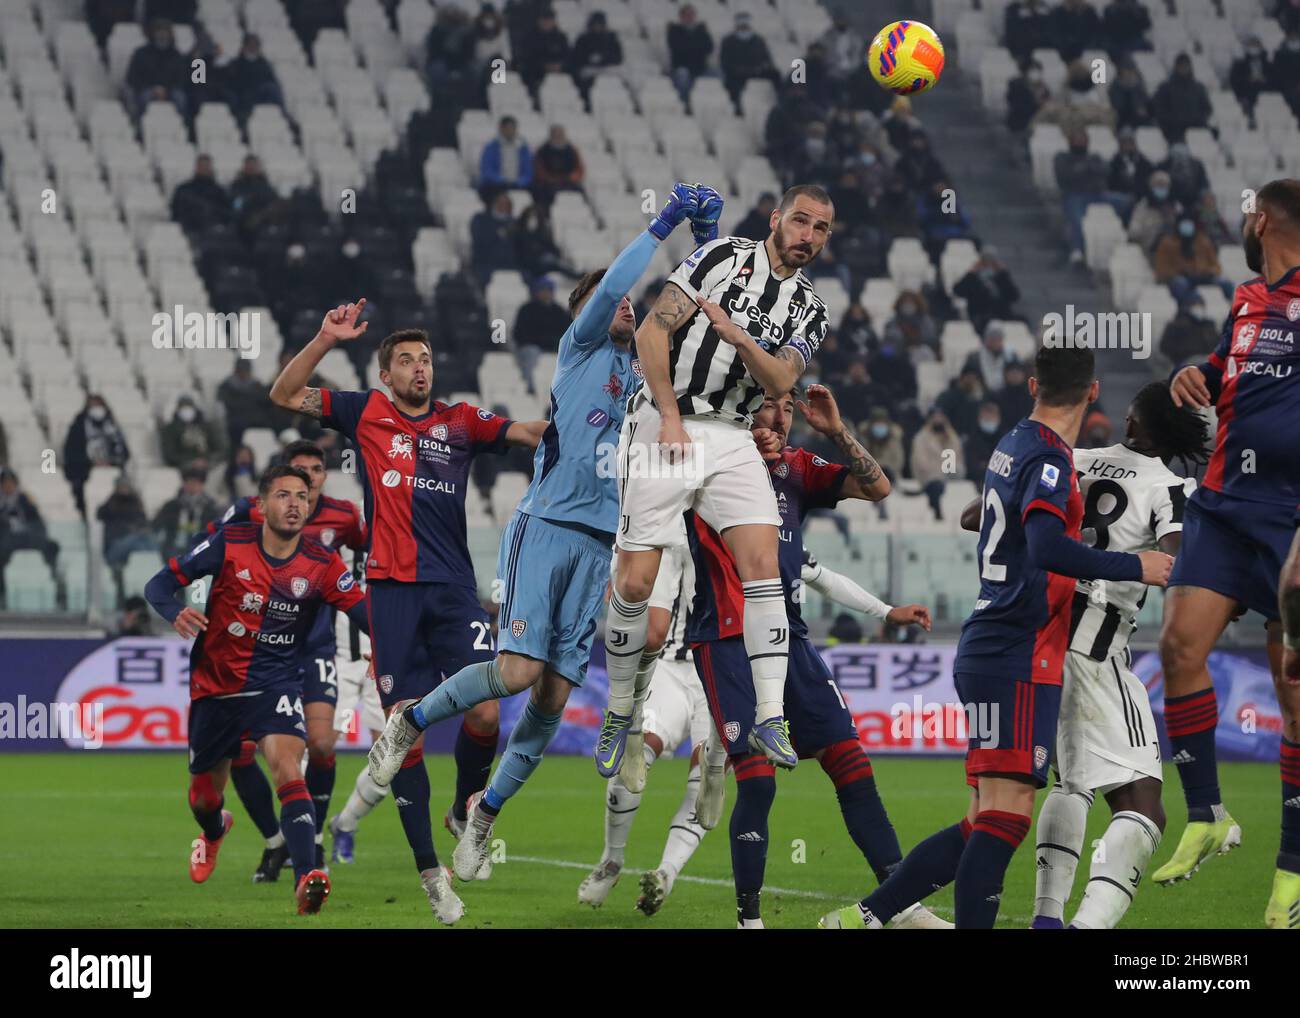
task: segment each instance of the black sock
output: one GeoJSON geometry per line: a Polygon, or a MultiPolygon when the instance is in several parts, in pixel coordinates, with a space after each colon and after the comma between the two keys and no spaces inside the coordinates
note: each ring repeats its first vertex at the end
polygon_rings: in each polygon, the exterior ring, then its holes
{"type": "Polygon", "coordinates": [[[1215,737],[1218,712],[1215,690],[1211,687],[1185,696],[1165,698],[1165,723],[1173,752],[1171,760],[1177,767],[1184,793],[1189,821],[1214,822],[1213,807],[1222,803],[1218,781],[1215,737]]]}
{"type": "Polygon", "coordinates": [[[829,747],[822,753],[821,765],[835,785],[842,814],[850,836],[863,854],[879,882],[883,883],[900,862],[902,857],[900,845],[877,789],[868,755],[859,742],[847,740],[829,747]]]}
{"type": "Polygon", "coordinates": [[[314,805],[315,813],[315,823],[318,834],[324,831],[336,778],[336,762],[334,753],[327,757],[316,759],[309,756],[305,776],[306,784],[314,805]]]}
{"type": "Polygon", "coordinates": [[[454,758],[456,766],[456,785],[455,800],[452,807],[455,818],[463,823],[466,819],[466,803],[470,795],[486,788],[498,742],[498,730],[482,733],[471,731],[467,722],[463,722],[458,733],[454,749],[454,758]]]}
{"type": "Polygon", "coordinates": [[[438,861],[434,846],[430,813],[430,785],[427,771],[423,762],[423,753],[419,749],[412,751],[391,783],[392,793],[407,840],[412,850],[418,871],[423,872],[437,867],[438,861]]]}
{"type": "Polygon", "coordinates": [[[295,877],[295,888],[300,879],[316,867],[314,808],[304,780],[299,779],[278,787],[277,792],[281,804],[280,815],[280,827],[288,846],[295,877]]]}
{"type": "Polygon", "coordinates": [[[886,923],[900,912],[952,882],[955,878],[971,828],[964,818],[960,823],[940,831],[915,846],[879,887],[860,902],[862,908],[869,911],[882,923],[886,923]]]}
{"type": "Polygon", "coordinates": [[[958,928],[993,929],[998,911],[1006,869],[1019,845],[1029,831],[1030,817],[1003,811],[984,810],[979,812],[958,866],[955,883],[956,924],[958,928]]]}
{"type": "Polygon", "coordinates": [[[241,748],[240,756],[232,761],[231,780],[238,797],[264,839],[273,838],[280,830],[279,821],[276,813],[274,796],[269,782],[254,756],[255,743],[245,742],[241,748]]]}
{"type": "Polygon", "coordinates": [[[1278,868],[1300,874],[1300,743],[1293,742],[1283,737],[1281,741],[1280,761],[1282,780],[1282,797],[1283,801],[1280,851],[1277,863],[1278,868]]]}
{"type": "Polygon", "coordinates": [[[735,761],[734,771],[737,784],[737,797],[730,821],[731,850],[735,888],[739,902],[745,895],[754,895],[753,904],[757,909],[757,896],[763,884],[768,843],[768,818],[775,795],[776,785],[773,765],[763,757],[753,754],[735,761]]]}

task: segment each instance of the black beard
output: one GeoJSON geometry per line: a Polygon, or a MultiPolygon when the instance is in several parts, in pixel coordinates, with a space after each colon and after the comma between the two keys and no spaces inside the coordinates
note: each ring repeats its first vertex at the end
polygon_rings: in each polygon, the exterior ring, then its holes
{"type": "Polygon", "coordinates": [[[1244,239],[1245,259],[1248,267],[1253,273],[1263,274],[1263,255],[1262,244],[1257,235],[1251,232],[1244,239]]]}

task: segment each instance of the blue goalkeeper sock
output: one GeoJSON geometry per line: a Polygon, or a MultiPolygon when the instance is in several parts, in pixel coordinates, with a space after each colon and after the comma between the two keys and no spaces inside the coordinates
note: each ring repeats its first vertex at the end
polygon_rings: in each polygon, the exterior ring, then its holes
{"type": "Polygon", "coordinates": [[[562,720],[562,714],[546,715],[530,700],[509,738],[500,762],[483,799],[489,811],[496,814],[508,799],[518,792],[539,765],[562,720]]]}
{"type": "Polygon", "coordinates": [[[905,909],[952,882],[956,876],[971,829],[970,823],[964,818],[961,823],[942,830],[915,846],[884,882],[873,892],[861,901],[859,907],[870,912],[883,924],[905,909]]]}
{"type": "Polygon", "coordinates": [[[407,716],[417,728],[422,730],[434,723],[463,713],[476,705],[489,699],[500,699],[510,695],[504,683],[497,661],[493,660],[467,666],[445,680],[432,692],[407,710],[407,716]]]}
{"type": "Polygon", "coordinates": [[[956,928],[993,929],[998,911],[1006,870],[1016,850],[1027,835],[1031,817],[999,810],[981,810],[977,816],[957,870],[955,881],[956,928]]]}

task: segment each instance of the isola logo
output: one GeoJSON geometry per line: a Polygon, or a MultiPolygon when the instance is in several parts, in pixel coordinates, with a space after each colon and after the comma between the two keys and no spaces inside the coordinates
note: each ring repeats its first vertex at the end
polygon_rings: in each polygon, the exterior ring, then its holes
{"type": "Polygon", "coordinates": [[[587,424],[597,427],[603,426],[609,420],[609,416],[605,411],[598,408],[593,408],[586,417],[587,424]]]}

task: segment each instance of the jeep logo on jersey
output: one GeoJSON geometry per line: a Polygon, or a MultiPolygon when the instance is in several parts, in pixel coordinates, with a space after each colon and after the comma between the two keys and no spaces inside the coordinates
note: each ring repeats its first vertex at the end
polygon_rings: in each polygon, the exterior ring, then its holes
{"type": "Polygon", "coordinates": [[[301,598],[307,593],[309,585],[308,580],[303,577],[292,577],[290,585],[290,591],[295,598],[301,598]]]}
{"type": "Polygon", "coordinates": [[[588,424],[598,427],[603,426],[609,419],[608,414],[604,411],[594,407],[587,416],[586,420],[588,424]]]}
{"type": "Polygon", "coordinates": [[[428,436],[435,440],[442,441],[446,441],[448,437],[448,431],[446,423],[441,423],[435,425],[429,429],[428,436]]]}
{"type": "Polygon", "coordinates": [[[320,541],[327,546],[333,545],[336,535],[336,531],[332,528],[323,528],[320,533],[320,541]]]}
{"type": "Polygon", "coordinates": [[[781,478],[787,477],[789,473],[789,467],[788,463],[782,462],[775,467],[774,470],[775,475],[781,478]]]}
{"type": "Polygon", "coordinates": [[[390,469],[383,474],[381,480],[382,485],[390,488],[398,486],[401,483],[402,475],[397,469],[390,469]]]}
{"type": "Polygon", "coordinates": [[[1300,297],[1290,301],[1286,309],[1286,316],[1288,320],[1293,321],[1300,319],[1300,297]]]}
{"type": "Polygon", "coordinates": [[[739,722],[729,721],[724,724],[723,734],[728,743],[735,743],[739,739],[740,733],[740,726],[739,722]]]}
{"type": "Polygon", "coordinates": [[[413,444],[412,437],[408,434],[403,433],[391,436],[391,446],[388,454],[390,458],[396,458],[401,456],[407,459],[411,459],[413,455],[413,444]]]}
{"type": "Polygon", "coordinates": [[[241,637],[246,634],[247,630],[243,624],[237,621],[228,624],[227,632],[236,637],[241,637]]]}
{"type": "Polygon", "coordinates": [[[340,592],[346,592],[352,589],[355,584],[355,579],[351,572],[345,572],[340,575],[336,584],[337,588],[340,592]]]}
{"type": "Polygon", "coordinates": [[[526,631],[527,625],[526,620],[515,619],[511,621],[511,634],[517,639],[521,638],[526,631]]]}
{"type": "Polygon", "coordinates": [[[393,686],[393,677],[390,673],[378,677],[377,683],[381,692],[386,694],[391,693],[393,686]]]}

